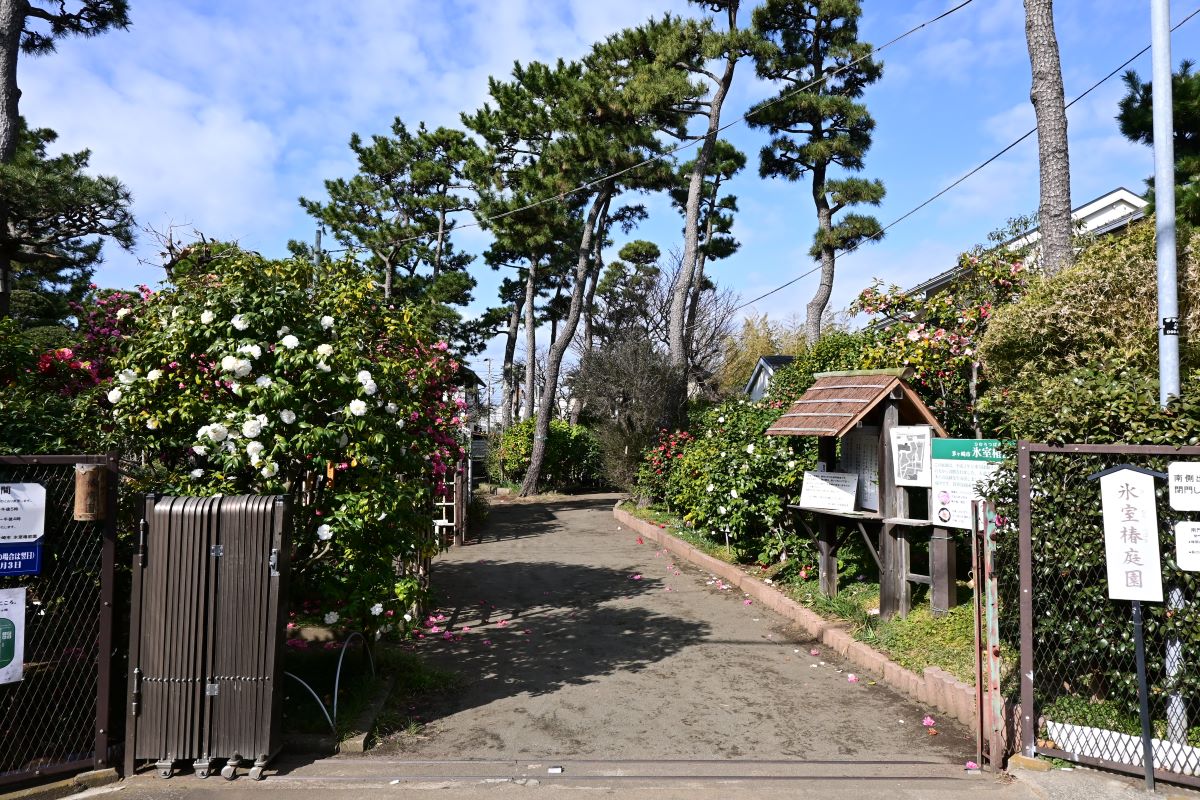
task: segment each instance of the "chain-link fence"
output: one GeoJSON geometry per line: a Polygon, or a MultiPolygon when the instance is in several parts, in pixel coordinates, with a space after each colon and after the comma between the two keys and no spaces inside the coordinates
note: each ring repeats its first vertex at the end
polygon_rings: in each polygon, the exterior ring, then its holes
{"type": "MultiPolygon", "coordinates": [[[[1018,449],[1020,515],[1019,572],[1006,563],[1006,638],[1019,640],[1021,656],[1019,691],[1022,750],[1028,755],[1040,754],[1137,774],[1143,774],[1143,742],[1135,652],[1134,624],[1131,601],[1109,599],[1100,483],[1093,478],[1104,469],[1126,464],[1164,474],[1170,462],[1196,462],[1200,469],[1200,448],[1108,445],[1050,446],[1021,442],[1018,449]],[[1019,632],[1013,628],[1015,605],[1019,605],[1019,632]]],[[[1176,553],[1176,522],[1200,522],[1200,512],[1174,511],[1168,500],[1168,483],[1164,476],[1154,479],[1164,602],[1143,602],[1149,704],[1155,774],[1162,780],[1200,786],[1200,573],[1180,570],[1176,553]]]]}
{"type": "Polygon", "coordinates": [[[44,536],[41,542],[40,569],[36,574],[0,575],[0,589],[24,589],[23,675],[20,681],[0,684],[0,787],[59,773],[109,765],[109,723],[115,533],[116,460],[99,456],[0,457],[0,484],[40,484],[46,491],[44,536]],[[74,520],[75,466],[80,463],[103,464],[107,470],[107,517],[97,521],[74,520]]]}

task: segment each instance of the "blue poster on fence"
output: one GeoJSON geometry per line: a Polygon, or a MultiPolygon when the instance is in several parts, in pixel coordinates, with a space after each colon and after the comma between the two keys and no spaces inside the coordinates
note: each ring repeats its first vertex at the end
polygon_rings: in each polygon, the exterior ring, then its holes
{"type": "Polygon", "coordinates": [[[12,544],[0,544],[0,576],[15,575],[39,574],[41,569],[41,557],[42,545],[40,539],[35,542],[12,544]]]}

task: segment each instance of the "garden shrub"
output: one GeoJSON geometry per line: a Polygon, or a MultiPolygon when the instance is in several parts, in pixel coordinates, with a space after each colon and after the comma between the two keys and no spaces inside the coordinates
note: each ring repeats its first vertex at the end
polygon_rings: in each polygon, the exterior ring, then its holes
{"type": "Polygon", "coordinates": [[[272,260],[228,246],[214,244],[176,262],[169,287],[146,297],[139,310],[119,308],[115,315],[134,322],[111,366],[115,379],[103,387],[108,412],[130,437],[146,466],[134,469],[130,490],[195,495],[254,493],[289,494],[307,501],[294,504],[293,594],[308,601],[306,607],[326,621],[377,629],[390,614],[401,613],[415,601],[420,586],[414,577],[397,578],[396,564],[433,554],[431,496],[434,481],[446,478],[463,452],[457,440],[459,403],[453,399],[457,363],[445,353],[446,343],[430,344],[422,324],[409,311],[380,304],[378,290],[352,259],[324,264],[316,286],[311,263],[303,259],[272,260]],[[333,476],[319,488],[315,479],[333,476]]]}
{"type": "MultiPolygon", "coordinates": [[[[555,489],[598,485],[601,481],[601,461],[599,444],[589,429],[581,425],[570,425],[566,420],[551,420],[543,466],[542,483],[555,489]]],[[[488,471],[492,477],[504,481],[521,481],[530,463],[536,420],[528,419],[512,425],[496,437],[489,448],[488,471]]]]}

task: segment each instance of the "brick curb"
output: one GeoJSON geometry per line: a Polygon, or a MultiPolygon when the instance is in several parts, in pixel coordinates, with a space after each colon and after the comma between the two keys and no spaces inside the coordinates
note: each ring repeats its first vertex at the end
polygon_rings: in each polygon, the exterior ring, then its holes
{"type": "Polygon", "coordinates": [[[650,539],[675,555],[718,576],[767,608],[796,623],[809,635],[888,686],[941,713],[952,715],[962,723],[971,726],[975,724],[975,689],[939,668],[926,666],[921,675],[901,666],[882,653],[855,639],[842,623],[827,620],[737,567],[708,555],[657,526],[633,516],[620,508],[618,502],[613,511],[616,520],[646,538],[650,539]]]}
{"type": "Polygon", "coordinates": [[[120,778],[115,768],[109,768],[83,772],[71,777],[22,789],[9,792],[0,791],[0,798],[7,800],[58,800],[92,788],[96,788],[118,782],[120,778]]]}

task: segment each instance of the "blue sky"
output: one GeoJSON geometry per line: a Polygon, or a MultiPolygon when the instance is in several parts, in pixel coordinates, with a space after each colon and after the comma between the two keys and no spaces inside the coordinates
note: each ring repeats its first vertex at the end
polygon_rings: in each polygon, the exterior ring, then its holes
{"type": "MultiPolygon", "coordinates": [[[[385,133],[395,115],[411,124],[458,125],[458,113],[475,109],[485,100],[488,75],[507,76],[513,62],[579,57],[596,39],[664,12],[693,13],[685,0],[360,0],[352,4],[304,0],[281,3],[228,0],[133,1],[131,29],[94,39],[63,41],[55,55],[21,60],[22,112],[33,124],[57,129],[61,149],[92,148],[95,171],[116,175],[132,189],[139,223],[163,230],[171,225],[238,242],[269,255],[282,255],[289,238],[311,240],[315,228],[295,198],[323,196],[323,179],[353,174],[354,163],[347,145],[350,133],[385,133]]],[[[1034,126],[1021,1],[976,0],[971,5],[882,52],[884,77],[864,98],[878,125],[863,175],[884,180],[888,195],[876,214],[885,225],[1034,126]]],[[[951,193],[889,232],[885,240],[839,260],[832,308],[844,308],[873,277],[908,286],[949,268],[957,255],[1013,216],[1037,210],[1036,144],[1032,138],[951,193]]],[[[742,250],[714,267],[714,278],[749,299],[813,267],[807,253],[815,223],[807,187],[757,178],[757,153],[766,136],[738,124],[726,136],[751,156],[750,167],[729,186],[742,205],[735,229],[742,250]]],[[[1068,100],[1149,43],[1149,4],[1124,0],[1060,0],[1055,9],[1068,100]]],[[[1152,169],[1151,152],[1122,139],[1113,117],[1123,86],[1116,77],[1069,112],[1074,206],[1122,185],[1139,192],[1152,169]]],[[[951,0],[864,0],[863,38],[877,45],[957,4],[951,0]]],[[[104,286],[159,282],[153,238],[145,235],[133,255],[110,247],[96,280],[104,286]]],[[[664,197],[646,200],[652,217],[629,238],[649,238],[667,250],[681,242],[680,219],[664,197]]],[[[816,281],[809,277],[745,310],[781,319],[802,314],[816,281]]],[[[744,63],[726,107],[729,121],[772,91],[744,63]]],[[[1200,53],[1200,16],[1175,33],[1172,63],[1200,53]]],[[[493,303],[498,275],[478,264],[477,311],[493,303]]],[[[459,244],[476,252],[487,244],[485,234],[463,230],[459,244]]],[[[1172,18],[1179,20],[1195,6],[1176,0],[1172,18]]],[[[1149,79],[1149,53],[1132,66],[1149,79]]],[[[499,356],[498,339],[487,354],[499,356]]]]}

